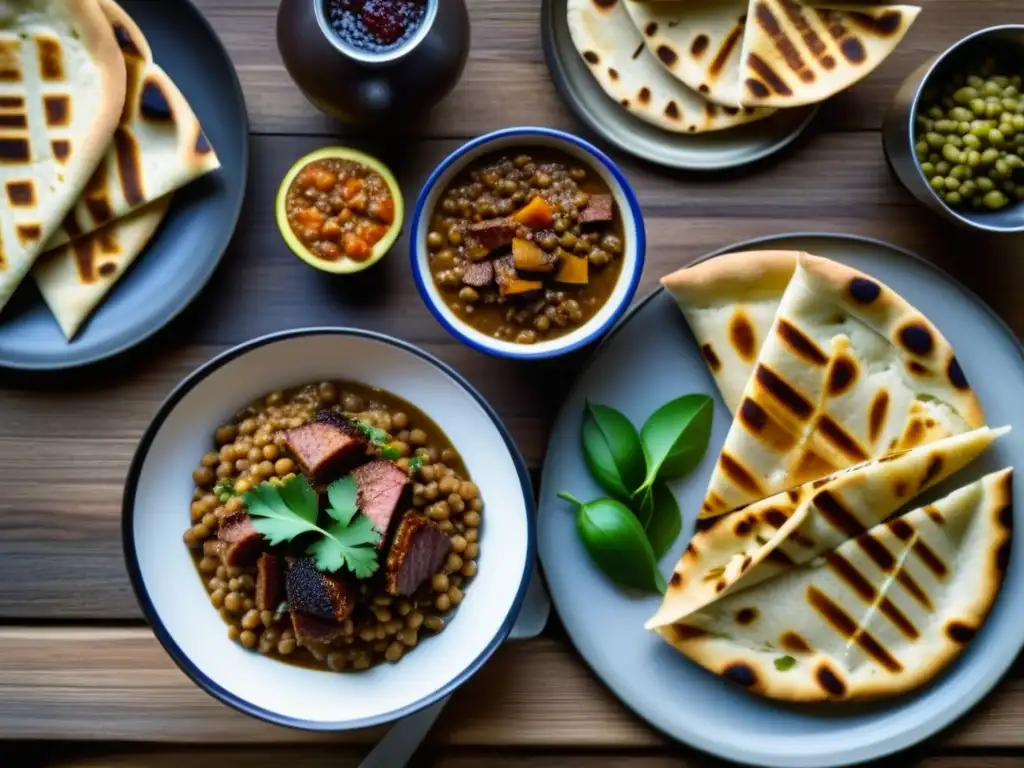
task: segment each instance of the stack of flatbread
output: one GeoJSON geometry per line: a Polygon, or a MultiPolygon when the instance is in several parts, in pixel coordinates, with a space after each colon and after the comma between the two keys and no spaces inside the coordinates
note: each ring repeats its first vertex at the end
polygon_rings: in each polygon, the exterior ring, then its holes
{"type": "Polygon", "coordinates": [[[21,0],[0,5],[0,175],[7,201],[0,208],[0,310],[30,271],[66,336],[71,339],[148,243],[167,211],[171,193],[220,164],[189,104],[157,63],[141,30],[113,0],[21,0]]]}
{"type": "Polygon", "coordinates": [[[775,110],[821,102],[868,75],[897,47],[919,12],[919,7],[822,0],[568,0],[568,23],[574,45],[605,92],[636,116],[667,131],[691,133],[720,130],[766,117],[775,110]]]}
{"type": "Polygon", "coordinates": [[[1012,501],[1010,468],[985,476],[936,501],[903,512],[919,496],[966,467],[1008,428],[991,430],[951,346],[934,325],[898,294],[868,275],[828,260],[795,251],[733,253],[666,276],[662,282],[683,311],[734,420],[715,468],[694,534],[674,571],[664,601],[647,626],[695,662],[758,694],[791,701],[868,699],[896,695],[927,682],[944,668],[975,635],[997,596],[1010,551],[1012,501]]]}

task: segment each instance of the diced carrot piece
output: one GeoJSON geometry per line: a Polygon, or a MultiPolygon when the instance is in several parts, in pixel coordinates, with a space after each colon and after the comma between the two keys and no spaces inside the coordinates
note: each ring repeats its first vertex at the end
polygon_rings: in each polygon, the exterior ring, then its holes
{"type": "Polygon", "coordinates": [[[588,283],[588,268],[589,262],[587,256],[579,256],[561,250],[560,266],[555,276],[555,281],[563,283],[580,285],[588,283]]]}
{"type": "Polygon", "coordinates": [[[539,196],[533,198],[528,204],[513,215],[513,217],[517,222],[534,229],[539,229],[547,227],[551,224],[553,217],[554,210],[548,202],[539,196]]]}
{"type": "Polygon", "coordinates": [[[318,190],[324,192],[330,191],[334,187],[337,182],[337,175],[327,170],[321,170],[317,172],[315,179],[315,185],[318,190]]]}
{"type": "Polygon", "coordinates": [[[299,223],[306,226],[318,226],[322,224],[324,220],[324,215],[320,210],[314,207],[309,207],[300,211],[297,216],[299,223]]]}
{"type": "Polygon", "coordinates": [[[537,271],[548,272],[554,270],[554,259],[534,242],[520,238],[514,238],[512,245],[513,260],[516,268],[527,271],[537,271]]]}
{"type": "Polygon", "coordinates": [[[369,214],[375,218],[389,225],[393,223],[394,217],[394,201],[389,197],[383,199],[375,200],[369,205],[369,214]]]}
{"type": "Polygon", "coordinates": [[[335,218],[328,218],[321,228],[321,233],[323,237],[333,240],[339,239],[342,233],[342,228],[340,222],[335,218]]]}
{"type": "Polygon", "coordinates": [[[368,198],[365,192],[360,192],[348,200],[347,204],[354,212],[361,213],[365,213],[367,208],[368,198]]]}
{"type": "Polygon", "coordinates": [[[504,296],[522,294],[543,289],[543,283],[539,281],[524,280],[520,278],[512,278],[499,284],[500,294],[504,296]]]}
{"type": "Polygon", "coordinates": [[[315,186],[316,180],[319,171],[316,167],[308,166],[300,172],[297,180],[299,184],[305,187],[315,186]]]}
{"type": "Polygon", "coordinates": [[[357,230],[357,234],[370,245],[373,246],[383,238],[387,231],[387,229],[379,225],[368,223],[363,223],[357,230]]]}
{"type": "Polygon", "coordinates": [[[356,261],[365,261],[369,256],[371,251],[370,247],[364,240],[354,233],[345,233],[343,240],[343,248],[346,256],[356,261]]]}
{"type": "Polygon", "coordinates": [[[332,261],[337,260],[341,255],[341,249],[334,243],[323,243],[321,246],[321,255],[324,259],[332,261]]]}
{"type": "Polygon", "coordinates": [[[341,195],[344,200],[349,200],[364,189],[364,181],[360,178],[354,177],[346,179],[342,190],[341,195]]]}

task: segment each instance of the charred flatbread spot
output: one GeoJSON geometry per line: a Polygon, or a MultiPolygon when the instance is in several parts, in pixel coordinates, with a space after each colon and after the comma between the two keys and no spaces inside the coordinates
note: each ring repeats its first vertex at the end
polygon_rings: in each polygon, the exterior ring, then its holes
{"type": "Polygon", "coordinates": [[[23,113],[17,113],[15,114],[0,114],[0,127],[5,128],[27,128],[27,116],[23,113]]]}
{"type": "Polygon", "coordinates": [[[846,686],[836,673],[826,664],[822,663],[817,669],[816,674],[816,679],[819,684],[825,691],[834,696],[839,697],[845,695],[846,690],[846,686]]]}
{"type": "Polygon", "coordinates": [[[614,81],[619,80],[619,74],[617,70],[613,68],[609,68],[608,73],[609,77],[614,81]]]}
{"type": "Polygon", "coordinates": [[[673,572],[672,576],[670,578],[669,582],[670,586],[678,588],[682,584],[683,580],[683,575],[677,572],[673,572]]]}
{"type": "Polygon", "coordinates": [[[910,361],[908,368],[912,373],[921,378],[927,378],[931,376],[931,371],[925,366],[915,361],[910,361]]]}
{"type": "Polygon", "coordinates": [[[143,118],[157,122],[161,122],[173,120],[173,111],[165,93],[160,85],[152,79],[147,79],[143,87],[140,102],[140,112],[143,118]]]}
{"type": "Polygon", "coordinates": [[[66,162],[70,155],[71,151],[71,145],[69,140],[58,139],[58,140],[51,140],[51,149],[55,158],[62,163],[66,162]]]}
{"type": "Polygon", "coordinates": [[[794,389],[779,376],[762,364],[758,364],[754,374],[758,383],[781,404],[798,417],[802,419],[808,418],[813,412],[813,406],[807,399],[794,389]]]}
{"type": "Polygon", "coordinates": [[[621,103],[623,107],[629,108],[631,104],[630,100],[628,99],[622,99],[620,103],[621,103]]]}
{"type": "Polygon", "coordinates": [[[766,99],[770,94],[769,89],[761,82],[752,78],[746,78],[745,83],[750,93],[757,99],[766,99]]]}
{"type": "Polygon", "coordinates": [[[904,326],[899,332],[899,339],[903,346],[910,352],[919,356],[927,356],[934,350],[934,340],[931,331],[922,324],[914,322],[904,326]]]}
{"type": "Polygon", "coordinates": [[[1009,563],[1011,548],[1011,542],[1007,539],[998,549],[995,558],[995,566],[998,572],[1005,572],[1009,563]]]}
{"type": "Polygon", "coordinates": [[[651,99],[651,92],[649,88],[643,87],[639,92],[638,96],[638,100],[643,104],[649,104],[651,99]]]}
{"type": "Polygon", "coordinates": [[[140,166],[140,152],[134,137],[127,131],[119,127],[115,132],[114,139],[119,177],[126,202],[133,206],[140,205],[145,199],[141,181],[140,166]]]}
{"type": "Polygon", "coordinates": [[[734,683],[747,688],[754,686],[757,682],[757,676],[754,670],[750,666],[743,662],[734,662],[723,669],[722,676],[734,683]]]}
{"type": "Polygon", "coordinates": [[[897,497],[902,498],[906,495],[908,490],[907,485],[905,480],[899,478],[894,484],[894,492],[897,497]]]}
{"type": "Polygon", "coordinates": [[[943,461],[941,456],[937,454],[931,457],[920,483],[919,489],[922,489],[933,481],[940,473],[943,467],[943,461]]]}
{"type": "Polygon", "coordinates": [[[673,638],[676,642],[683,642],[702,638],[707,636],[708,632],[701,628],[686,624],[673,624],[667,626],[665,629],[672,634],[673,638]]]}
{"type": "Polygon", "coordinates": [[[766,95],[769,88],[777,94],[784,96],[788,96],[792,95],[792,91],[784,81],[767,62],[755,53],[749,53],[747,59],[747,66],[760,78],[762,86],[766,86],[766,95]]]}
{"type": "Polygon", "coordinates": [[[64,66],[62,45],[58,39],[49,37],[38,37],[36,41],[38,54],[40,77],[45,81],[60,81],[64,79],[64,66]]]}
{"type": "Polygon", "coordinates": [[[898,518],[891,521],[887,524],[893,534],[903,541],[909,541],[914,535],[914,530],[912,526],[904,520],[898,518]]]}
{"type": "Polygon", "coordinates": [[[694,547],[692,541],[687,544],[686,550],[685,548],[685,553],[695,557],[698,553],[698,550],[694,547]]]}
{"type": "Polygon", "coordinates": [[[106,262],[99,267],[99,274],[104,277],[109,277],[117,272],[117,265],[111,262],[106,262]]]}
{"type": "Polygon", "coordinates": [[[212,149],[212,148],[203,130],[199,129],[197,133],[197,136],[195,144],[195,150],[197,154],[202,155],[208,154],[212,149]]]}
{"type": "Polygon", "coordinates": [[[698,91],[703,94],[705,94],[709,93],[710,89],[707,85],[702,83],[698,87],[698,91]]]}
{"type": "Polygon", "coordinates": [[[818,428],[825,438],[845,454],[859,461],[866,461],[870,457],[853,437],[848,434],[845,430],[828,415],[822,415],[818,422],[818,428]]]}
{"type": "Polygon", "coordinates": [[[86,198],[86,206],[90,214],[97,224],[104,223],[113,219],[113,211],[108,201],[104,198],[86,198]]]}
{"type": "Polygon", "coordinates": [[[32,207],[35,203],[34,183],[30,180],[7,182],[6,186],[8,199],[11,205],[15,207],[32,207]]]}
{"type": "Polygon", "coordinates": [[[0,108],[12,109],[24,107],[24,99],[19,96],[0,96],[0,108]]]}
{"type": "Polygon", "coordinates": [[[721,470],[730,480],[733,484],[749,493],[756,494],[762,493],[760,486],[756,479],[736,460],[727,453],[723,452],[720,456],[719,463],[721,470]]]}
{"type": "Polygon", "coordinates": [[[142,55],[140,50],[126,27],[119,23],[114,22],[113,28],[117,42],[123,53],[141,58],[142,55]]]}
{"type": "Polygon", "coordinates": [[[708,36],[704,34],[698,34],[692,42],[690,51],[692,56],[698,60],[706,51],[710,42],[708,36]]]}
{"type": "Polygon", "coordinates": [[[649,22],[645,29],[645,35],[650,37],[656,34],[658,30],[658,26],[657,22],[649,22]]]}
{"type": "Polygon", "coordinates": [[[855,11],[846,11],[845,18],[852,23],[876,34],[887,36],[896,33],[901,27],[902,16],[900,12],[895,10],[887,10],[876,17],[866,13],[855,11]]]}
{"type": "Polygon", "coordinates": [[[779,645],[785,650],[794,653],[809,653],[813,650],[809,643],[799,634],[793,631],[787,631],[779,638],[779,645]]]}
{"type": "Polygon", "coordinates": [[[890,399],[887,391],[881,390],[875,394],[870,410],[869,417],[869,432],[872,443],[876,442],[886,421],[890,399]]]}
{"type": "Polygon", "coordinates": [[[758,612],[755,608],[749,607],[738,610],[735,616],[735,620],[738,624],[746,626],[751,624],[758,619],[758,612]]]}
{"type": "MultiPolygon", "coordinates": [[[[863,526],[859,521],[839,500],[830,490],[821,490],[816,493],[811,502],[819,511],[824,519],[834,528],[843,533],[849,538],[859,537],[864,530],[863,526]]],[[[869,539],[871,537],[860,537],[869,539]]],[[[891,555],[888,560],[892,560],[891,555]]]]}
{"type": "Polygon", "coordinates": [[[14,164],[27,163],[31,161],[30,147],[27,139],[21,138],[0,138],[0,163],[9,163],[14,164]]]}
{"type": "Polygon", "coordinates": [[[957,620],[952,620],[946,624],[946,634],[953,641],[964,645],[973,639],[977,632],[976,628],[957,620]]]}
{"type": "Polygon", "coordinates": [[[881,286],[873,280],[861,277],[855,277],[850,281],[849,288],[849,292],[852,298],[858,303],[864,305],[868,305],[874,302],[881,294],[881,286]]]}
{"type": "Polygon", "coordinates": [[[820,60],[821,64],[824,69],[829,71],[835,68],[836,62],[833,56],[829,55],[824,55],[820,60]]]}
{"type": "Polygon", "coordinates": [[[20,40],[10,40],[8,41],[0,41],[0,81],[7,82],[20,82],[22,78],[20,55],[20,40]]]}
{"type": "Polygon", "coordinates": [[[595,52],[587,50],[583,53],[583,57],[589,64],[595,65],[599,63],[600,59],[599,55],[595,52]]]}
{"type": "Polygon", "coordinates": [[[665,107],[664,113],[669,119],[678,120],[680,117],[680,111],[676,102],[672,99],[665,107]]]}
{"type": "Polygon", "coordinates": [[[618,0],[592,0],[599,8],[611,8],[615,6],[618,0]]]}
{"type": "Polygon", "coordinates": [[[45,120],[48,126],[53,127],[65,126],[70,122],[70,98],[66,95],[48,95],[44,97],[45,120]]]}
{"type": "Polygon", "coordinates": [[[20,241],[24,244],[40,240],[42,232],[41,225],[33,223],[31,224],[17,224],[17,233],[20,241]]]}
{"type": "Polygon", "coordinates": [[[753,526],[749,519],[743,518],[736,523],[733,530],[736,536],[742,538],[746,537],[751,533],[753,526]]]}
{"type": "Polygon", "coordinates": [[[791,567],[795,565],[795,563],[791,557],[785,552],[779,548],[775,548],[768,552],[764,559],[767,562],[772,562],[783,567],[791,567]]]}
{"type": "Polygon", "coordinates": [[[836,551],[832,551],[825,556],[828,567],[841,579],[846,582],[861,599],[869,604],[873,603],[877,595],[877,591],[868,579],[848,560],[836,551]]]}
{"type": "Polygon", "coordinates": [[[812,340],[796,327],[784,319],[779,319],[776,329],[779,336],[795,354],[807,361],[817,365],[824,365],[828,362],[828,358],[825,354],[812,340]]]}
{"type": "Polygon", "coordinates": [[[1012,505],[1006,504],[999,509],[997,513],[997,519],[1000,526],[1007,530],[1012,530],[1013,526],[1013,518],[1012,505]]]}
{"type": "Polygon", "coordinates": [[[734,116],[739,114],[739,108],[733,107],[723,107],[723,112],[730,116],[734,116]]]}
{"type": "Polygon", "coordinates": [[[795,489],[790,489],[786,492],[791,501],[795,503],[798,503],[800,499],[800,493],[795,489]]]}
{"type": "Polygon", "coordinates": [[[846,392],[855,380],[857,375],[857,367],[855,361],[845,357],[840,357],[834,362],[829,374],[828,389],[831,396],[836,397],[846,392]]]}
{"type": "Polygon", "coordinates": [[[709,73],[716,77],[723,71],[734,49],[741,39],[744,29],[743,24],[737,24],[730,32],[717,52],[713,61],[709,66],[709,73]]]}
{"type": "Polygon", "coordinates": [[[716,593],[719,593],[725,590],[727,586],[727,581],[721,580],[716,583],[715,588],[716,593]]]}
{"type": "Polygon", "coordinates": [[[730,320],[729,335],[731,343],[740,357],[747,362],[753,362],[757,352],[757,346],[754,328],[746,314],[741,310],[737,310],[730,320]]]}
{"type": "Polygon", "coordinates": [[[948,569],[946,565],[922,539],[917,539],[912,546],[913,553],[918,556],[925,565],[936,577],[943,578],[948,575],[948,569]]]}
{"type": "Polygon", "coordinates": [[[752,563],[754,557],[747,555],[741,563],[740,570],[742,572],[746,571],[752,563]]]}
{"type": "MultiPolygon", "coordinates": [[[[902,670],[902,666],[874,636],[864,629],[838,604],[822,591],[813,585],[807,588],[807,599],[810,604],[840,635],[854,643],[877,663],[891,672],[896,673],[902,670]]],[[[819,679],[821,673],[819,668],[819,679]]]]}
{"type": "Polygon", "coordinates": [[[668,67],[673,67],[678,59],[677,53],[669,47],[665,45],[659,45],[656,51],[658,58],[668,67]]]}
{"type": "Polygon", "coordinates": [[[766,510],[762,514],[763,520],[769,525],[777,529],[781,528],[789,519],[787,515],[777,508],[772,507],[766,510]]]}
{"type": "Polygon", "coordinates": [[[920,420],[915,418],[911,420],[903,437],[903,445],[910,447],[914,447],[923,444],[926,435],[926,431],[924,426],[920,420]]]}
{"type": "Polygon", "coordinates": [[[956,357],[954,356],[950,358],[947,368],[947,377],[956,389],[961,390],[966,390],[970,389],[969,383],[956,357]]]}
{"type": "Polygon", "coordinates": [[[931,521],[937,525],[941,525],[945,524],[945,519],[937,507],[930,505],[924,508],[924,511],[931,521]]]}
{"type": "Polygon", "coordinates": [[[714,372],[718,372],[721,368],[721,363],[710,343],[706,343],[701,346],[701,353],[709,367],[714,372]]]}

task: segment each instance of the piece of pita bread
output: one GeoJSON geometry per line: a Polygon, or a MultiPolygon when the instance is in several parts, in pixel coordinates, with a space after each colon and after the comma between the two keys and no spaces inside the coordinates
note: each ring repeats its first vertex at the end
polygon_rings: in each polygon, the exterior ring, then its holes
{"type": "Polygon", "coordinates": [[[759,499],[875,457],[985,425],[982,409],[947,340],[923,315],[892,290],[867,275],[835,262],[803,253],[782,298],[773,327],[764,342],[711,479],[701,516],[722,514],[759,499]]]}
{"type": "Polygon", "coordinates": [[[1010,555],[1012,519],[1012,469],[1005,469],[971,484],[938,501],[877,526],[825,555],[820,563],[792,569],[774,579],[715,601],[679,624],[663,627],[658,632],[674,647],[700,665],[757,694],[775,699],[800,702],[877,699],[901,694],[925,684],[947,667],[975,636],[997,597],[1010,555]]]}
{"type": "Polygon", "coordinates": [[[874,70],[900,43],[921,9],[907,4],[887,6],[836,2],[797,2],[793,0],[750,0],[740,64],[740,104],[747,106],[788,108],[820,102],[851,86],[874,70]]]}
{"type": "Polygon", "coordinates": [[[772,111],[719,106],[705,99],[666,72],[645,48],[642,36],[633,25],[622,0],[568,0],[568,24],[574,45],[605,93],[637,117],[661,129],[678,133],[696,133],[722,130],[766,117],[772,111]]]}
{"type": "Polygon", "coordinates": [[[757,251],[726,254],[679,270],[662,278],[661,283],[677,303],[697,340],[704,358],[730,412],[735,414],[754,368],[761,345],[771,329],[783,294],[796,268],[798,251],[757,251]]]}
{"type": "Polygon", "coordinates": [[[154,62],[148,42],[134,21],[112,0],[101,0],[102,9],[114,31],[127,67],[127,95],[119,126],[104,159],[90,179],[83,195],[56,234],[47,243],[46,250],[92,231],[180,188],[202,175],[220,167],[220,162],[187,101],[166,73],[154,62]]]}
{"type": "Polygon", "coordinates": [[[712,602],[772,578],[797,565],[805,564],[883,521],[921,493],[950,477],[975,459],[994,440],[1010,429],[993,430],[985,427],[854,467],[770,497],[727,515],[707,519],[692,538],[675,569],[659,611],[646,625],[649,630],[679,621],[712,602]]]}
{"type": "Polygon", "coordinates": [[[85,321],[144,249],[165,217],[171,199],[168,195],[128,214],[128,215],[70,243],[66,243],[40,257],[33,268],[33,274],[42,295],[69,341],[77,334],[85,321]]]}
{"type": "Polygon", "coordinates": [[[0,205],[0,309],[6,304],[81,192],[106,151],[124,105],[126,78],[124,60],[97,0],[22,0],[0,4],[0,181],[5,204],[0,205]]]}

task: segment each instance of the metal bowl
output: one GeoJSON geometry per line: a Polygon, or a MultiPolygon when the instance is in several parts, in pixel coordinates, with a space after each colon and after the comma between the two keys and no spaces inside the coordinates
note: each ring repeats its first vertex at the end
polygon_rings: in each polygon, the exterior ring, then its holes
{"type": "Polygon", "coordinates": [[[933,78],[942,79],[963,58],[988,45],[1013,46],[1020,48],[1021,74],[1024,74],[1024,25],[1003,25],[980,30],[962,39],[942,53],[925,62],[902,83],[890,107],[883,124],[883,145],[888,161],[903,185],[924,205],[944,218],[963,227],[997,233],[1024,232],[1024,203],[1019,202],[996,212],[953,209],[931,187],[919,167],[915,152],[915,130],[914,121],[922,94],[933,78]]]}

